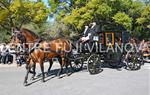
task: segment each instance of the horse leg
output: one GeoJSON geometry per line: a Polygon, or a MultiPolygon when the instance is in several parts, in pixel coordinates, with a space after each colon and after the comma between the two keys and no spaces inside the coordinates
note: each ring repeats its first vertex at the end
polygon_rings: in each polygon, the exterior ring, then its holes
{"type": "Polygon", "coordinates": [[[31,80],[34,80],[34,78],[36,74],[35,70],[36,66],[36,62],[34,61],[32,60],[34,59],[29,59],[30,61],[29,60],[30,64],[27,65],[26,66],[26,70],[28,67],[28,65],[30,65],[29,73],[33,74],[31,78],[31,80]],[[31,64],[31,62],[32,62],[32,63],[31,64]],[[32,70],[31,71],[31,69],[32,69],[32,70]]]}
{"type": "Polygon", "coordinates": [[[53,64],[53,62],[51,58],[49,61],[49,69],[48,67],[47,75],[49,75],[49,73],[53,64]]]}
{"type": "Polygon", "coordinates": [[[45,82],[44,78],[45,80],[44,68],[43,62],[41,62],[40,65],[41,70],[42,74],[42,82],[45,82]]]}
{"type": "Polygon", "coordinates": [[[61,78],[60,75],[63,71],[63,67],[61,63],[60,65],[60,69],[57,74],[57,77],[60,79],[61,78]]]}
{"type": "Polygon", "coordinates": [[[28,64],[26,67],[27,71],[24,82],[24,86],[27,86],[27,82],[29,73],[30,71],[30,66],[28,64]]]}
{"type": "Polygon", "coordinates": [[[69,76],[69,73],[68,64],[65,63],[66,71],[67,76],[69,76]]]}
{"type": "Polygon", "coordinates": [[[33,71],[29,73],[32,73],[33,74],[31,78],[31,80],[34,80],[35,78],[36,72],[35,71],[36,67],[36,63],[34,63],[33,66],[33,71]]]}
{"type": "Polygon", "coordinates": [[[63,64],[64,66],[63,62],[63,58],[59,57],[58,56],[58,60],[60,65],[60,69],[57,74],[57,77],[60,78],[60,74],[62,73],[63,69],[63,64]]]}
{"type": "Polygon", "coordinates": [[[65,59],[65,63],[66,73],[68,77],[69,75],[69,71],[68,67],[69,63],[68,65],[69,62],[68,59],[65,59]]]}

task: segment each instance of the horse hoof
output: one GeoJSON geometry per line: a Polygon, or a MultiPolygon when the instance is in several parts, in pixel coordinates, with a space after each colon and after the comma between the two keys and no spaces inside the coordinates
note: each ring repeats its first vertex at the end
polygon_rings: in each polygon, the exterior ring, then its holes
{"type": "Polygon", "coordinates": [[[46,77],[50,76],[50,73],[47,72],[46,75],[46,77]]]}
{"type": "Polygon", "coordinates": [[[68,78],[71,74],[67,73],[68,74],[66,74],[68,78]]]}
{"type": "Polygon", "coordinates": [[[41,80],[42,83],[47,82],[45,80],[41,80]]]}
{"type": "Polygon", "coordinates": [[[58,76],[56,77],[59,79],[62,77],[58,76]]]}
{"type": "Polygon", "coordinates": [[[23,83],[24,86],[28,86],[28,83],[26,82],[23,83]]]}

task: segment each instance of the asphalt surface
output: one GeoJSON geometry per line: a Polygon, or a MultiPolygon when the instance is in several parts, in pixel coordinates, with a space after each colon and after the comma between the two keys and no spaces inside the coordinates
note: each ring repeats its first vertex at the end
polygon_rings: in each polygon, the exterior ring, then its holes
{"type": "MultiPolygon", "coordinates": [[[[0,65],[0,95],[150,95],[150,68],[150,64],[146,63],[140,70],[136,71],[128,71],[124,69],[121,71],[117,71],[116,69],[104,68],[104,71],[99,74],[95,75],[90,75],[85,68],[84,70],[83,70],[79,72],[73,73],[69,76],[66,76],[66,74],[63,74],[61,79],[58,79],[55,75],[59,68],[59,66],[56,62],[52,68],[52,73],[50,76],[46,77],[46,82],[44,83],[41,82],[41,78],[39,75],[36,80],[33,81],[29,79],[28,81],[30,84],[29,86],[25,87],[23,84],[24,79],[26,71],[24,66],[18,68],[15,66],[5,66],[0,65]]],[[[37,75],[41,72],[39,68],[39,66],[37,66],[37,75]]],[[[47,70],[49,64],[45,64],[45,70],[47,70]]],[[[32,75],[28,76],[31,77],[31,76],[32,75]]]]}

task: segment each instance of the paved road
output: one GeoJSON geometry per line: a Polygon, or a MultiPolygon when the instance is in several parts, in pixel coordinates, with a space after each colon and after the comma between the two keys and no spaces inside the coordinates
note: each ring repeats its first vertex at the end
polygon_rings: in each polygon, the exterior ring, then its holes
{"type": "MultiPolygon", "coordinates": [[[[45,79],[48,80],[44,83],[40,82],[40,78],[35,81],[28,80],[32,84],[28,86],[27,87],[23,86],[23,82],[25,73],[26,72],[24,66],[18,68],[14,66],[10,66],[0,67],[0,95],[150,95],[149,88],[150,90],[150,79],[149,81],[150,75],[150,66],[148,63],[144,66],[143,66],[141,70],[135,71],[128,71],[123,69],[122,71],[118,71],[114,69],[105,68],[103,72],[99,74],[95,75],[89,75],[89,73],[85,70],[75,73],[74,73],[68,77],[64,75],[61,76],[65,76],[59,80],[56,76],[55,78],[55,73],[45,79]]],[[[54,64],[53,69],[52,67],[53,72],[59,68],[59,65],[54,64]]],[[[40,70],[38,66],[37,69],[37,73],[40,73],[40,70]]],[[[45,69],[47,69],[47,64],[45,69]]]]}

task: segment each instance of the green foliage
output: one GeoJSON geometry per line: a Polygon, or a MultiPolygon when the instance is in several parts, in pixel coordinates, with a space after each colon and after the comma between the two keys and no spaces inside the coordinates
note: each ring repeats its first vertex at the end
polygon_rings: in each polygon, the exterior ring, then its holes
{"type": "Polygon", "coordinates": [[[141,12],[141,18],[140,16],[137,20],[137,23],[145,26],[150,29],[150,4],[146,6],[145,6],[141,12]]]}
{"type": "Polygon", "coordinates": [[[7,22],[10,27],[15,26],[22,26],[20,25],[32,22],[39,23],[46,21],[47,17],[49,13],[49,9],[45,6],[43,2],[36,2],[24,0],[14,0],[11,2],[3,2],[2,0],[2,3],[4,7],[4,8],[0,10],[2,14],[1,15],[3,16],[0,16],[0,25],[2,25],[7,22]],[[7,3],[9,4],[6,4],[7,3]]]}
{"type": "Polygon", "coordinates": [[[49,27],[46,32],[48,35],[49,33],[49,37],[52,38],[58,38],[62,37],[69,38],[70,36],[70,34],[72,30],[68,28],[70,27],[66,26],[64,23],[58,22],[56,22],[50,25],[49,26],[49,27]]]}
{"type": "Polygon", "coordinates": [[[129,10],[129,15],[133,17],[135,19],[139,17],[140,17],[140,12],[142,11],[142,7],[145,5],[143,3],[139,1],[136,1],[132,3],[129,10]]]}
{"type": "Polygon", "coordinates": [[[25,22],[23,23],[35,22],[37,23],[45,21],[49,12],[48,11],[48,10],[44,4],[43,2],[22,2],[21,0],[20,4],[15,3],[10,5],[10,10],[13,14],[12,16],[18,21],[25,22]]]}
{"type": "Polygon", "coordinates": [[[51,7],[51,9],[50,7],[51,12],[55,12],[56,11],[59,4],[58,0],[48,0],[51,7]]]}
{"type": "Polygon", "coordinates": [[[112,8],[106,4],[104,3],[99,6],[98,7],[97,11],[96,9],[96,14],[102,17],[102,18],[106,18],[107,17],[111,14],[112,10],[112,8]]]}
{"type": "Polygon", "coordinates": [[[6,39],[11,37],[9,37],[11,33],[11,27],[17,26],[18,27],[22,27],[20,26],[25,25],[32,22],[32,24],[35,24],[36,23],[38,27],[40,27],[39,25],[45,22],[46,22],[46,20],[50,12],[49,8],[46,7],[42,1],[36,2],[29,0],[1,0],[0,3],[0,29],[1,27],[0,33],[6,36],[3,36],[0,40],[1,41],[8,40],[6,39]]]}
{"type": "Polygon", "coordinates": [[[60,22],[56,22],[52,24],[48,23],[44,22],[46,23],[37,24],[33,23],[26,24],[21,27],[23,27],[31,30],[37,34],[42,38],[44,38],[44,39],[49,41],[49,40],[62,37],[69,38],[71,34],[73,34],[72,30],[70,29],[69,28],[69,27],[64,24],[60,22]]]}
{"type": "Polygon", "coordinates": [[[126,29],[130,30],[131,28],[132,22],[132,18],[130,18],[127,14],[119,12],[113,17],[112,16],[113,20],[115,20],[116,23],[119,24],[123,25],[126,29]]]}
{"type": "Polygon", "coordinates": [[[150,4],[146,3],[148,4],[146,5],[139,0],[98,0],[73,0],[69,11],[71,13],[64,16],[59,17],[59,20],[62,20],[66,25],[71,26],[75,29],[74,30],[82,31],[83,27],[85,24],[89,24],[90,22],[94,21],[98,22],[101,28],[99,28],[103,31],[108,29],[112,30],[113,29],[124,29],[121,27],[125,27],[123,28],[130,31],[134,31],[133,33],[138,36],[145,37],[140,33],[143,33],[144,30],[147,34],[147,32],[146,28],[150,28],[150,14],[149,9],[150,4]]]}
{"type": "Polygon", "coordinates": [[[8,43],[10,40],[10,34],[11,32],[7,30],[2,27],[0,27],[0,43],[8,43]]]}
{"type": "Polygon", "coordinates": [[[5,22],[5,18],[6,20],[9,13],[9,11],[5,9],[0,9],[0,22],[1,24],[4,20],[5,22]]]}
{"type": "Polygon", "coordinates": [[[7,40],[8,36],[9,34],[10,36],[10,30],[12,26],[17,26],[21,27],[22,26],[30,29],[37,32],[38,35],[44,36],[44,38],[48,39],[52,37],[57,37],[61,35],[65,35],[68,37],[72,35],[76,35],[76,33],[83,31],[84,27],[84,25],[88,25],[91,22],[96,21],[100,26],[101,31],[107,30],[109,29],[111,30],[116,29],[121,30],[123,26],[125,30],[133,31],[133,34],[138,37],[149,37],[150,31],[147,29],[150,29],[150,3],[145,0],[146,3],[144,3],[139,0],[64,0],[64,2],[60,2],[59,0],[48,0],[50,7],[50,8],[46,7],[42,1],[43,0],[38,0],[38,2],[36,2],[32,0],[0,0],[0,31],[1,35],[7,35],[0,39],[0,41],[3,40],[7,40]],[[51,24],[46,23],[46,19],[50,13],[55,19],[57,23],[51,24]],[[69,6],[67,1],[71,2],[69,6]],[[75,32],[70,32],[72,31],[77,31],[75,32]]]}

